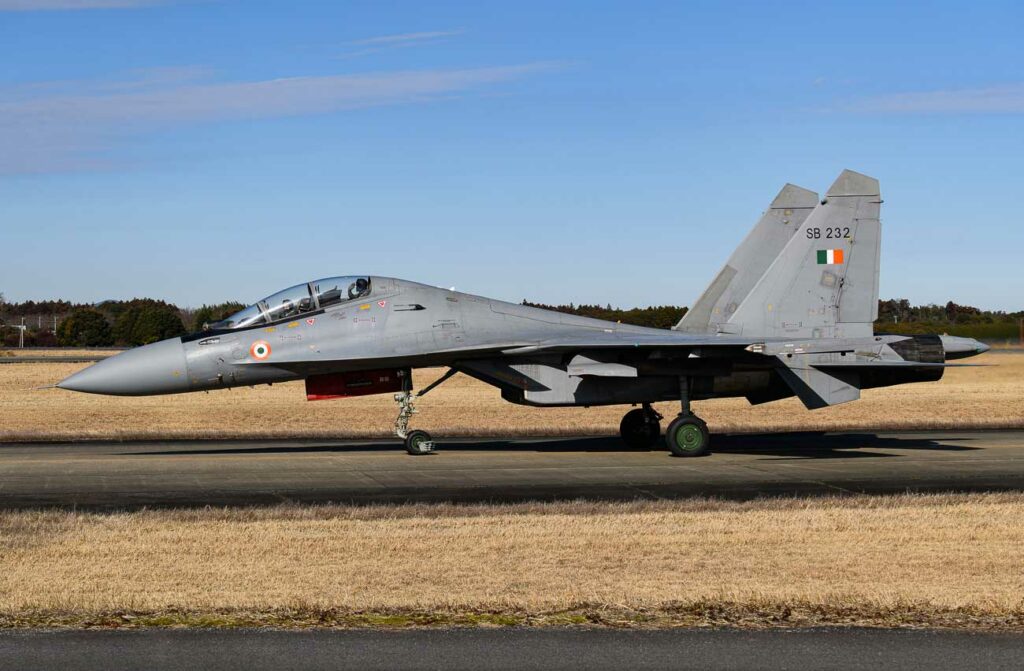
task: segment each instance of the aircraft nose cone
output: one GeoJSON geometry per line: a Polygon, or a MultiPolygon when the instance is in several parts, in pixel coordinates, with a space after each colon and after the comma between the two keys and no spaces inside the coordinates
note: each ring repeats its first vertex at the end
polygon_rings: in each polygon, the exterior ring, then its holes
{"type": "Polygon", "coordinates": [[[977,347],[977,351],[979,354],[987,352],[992,348],[990,346],[982,342],[978,342],[977,347]]]}
{"type": "Polygon", "coordinates": [[[132,349],[99,362],[72,375],[57,384],[58,388],[88,393],[131,396],[174,393],[188,390],[188,379],[184,349],[180,338],[175,338],[132,349]]]}

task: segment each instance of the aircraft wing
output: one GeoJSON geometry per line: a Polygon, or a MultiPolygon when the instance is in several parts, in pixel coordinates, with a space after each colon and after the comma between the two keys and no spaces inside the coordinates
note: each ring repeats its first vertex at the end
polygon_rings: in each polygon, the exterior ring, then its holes
{"type": "Polygon", "coordinates": [[[264,361],[247,360],[238,362],[238,366],[273,367],[305,374],[316,371],[323,365],[357,363],[362,367],[369,365],[409,365],[409,358],[429,357],[431,362],[424,365],[443,365],[462,359],[474,359],[486,357],[514,357],[545,353],[572,352],[582,350],[600,350],[677,349],[682,350],[715,347],[743,349],[753,344],[765,342],[763,338],[690,334],[667,330],[663,333],[642,333],[622,331],[592,332],[588,330],[554,337],[493,342],[440,349],[416,355],[404,355],[381,352],[355,352],[329,358],[315,357],[291,358],[273,357],[264,361]]]}
{"type": "Polygon", "coordinates": [[[544,339],[534,343],[516,345],[501,349],[501,354],[514,355],[571,351],[583,349],[646,349],[720,347],[745,348],[758,343],[763,343],[765,339],[736,336],[687,334],[674,331],[667,331],[663,334],[617,332],[570,335],[544,339]]]}

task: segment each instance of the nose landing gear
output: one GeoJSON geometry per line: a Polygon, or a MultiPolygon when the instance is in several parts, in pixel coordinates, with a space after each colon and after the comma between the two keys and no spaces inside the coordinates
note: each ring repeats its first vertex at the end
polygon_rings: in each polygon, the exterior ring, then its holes
{"type": "Polygon", "coordinates": [[[409,431],[408,426],[411,416],[417,412],[414,405],[415,394],[411,391],[403,391],[395,394],[394,399],[399,405],[399,413],[395,423],[395,432],[398,437],[404,440],[407,452],[411,455],[422,455],[432,453],[434,449],[434,443],[430,434],[422,430],[415,430],[409,431]]]}
{"type": "Polygon", "coordinates": [[[403,440],[408,454],[417,456],[434,453],[436,443],[428,432],[421,430],[409,430],[408,426],[412,415],[418,412],[414,405],[415,399],[421,397],[453,376],[457,371],[452,367],[440,378],[426,387],[420,393],[413,393],[411,373],[405,376],[404,389],[393,397],[399,406],[399,412],[395,424],[395,434],[403,440]]]}

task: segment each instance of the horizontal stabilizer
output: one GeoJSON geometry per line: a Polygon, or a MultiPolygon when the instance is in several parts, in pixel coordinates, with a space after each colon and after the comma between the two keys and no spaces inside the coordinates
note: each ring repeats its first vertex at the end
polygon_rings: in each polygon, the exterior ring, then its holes
{"type": "Polygon", "coordinates": [[[779,355],[778,359],[782,364],[778,370],[782,378],[808,409],[817,409],[859,399],[860,393],[856,372],[845,370],[831,370],[827,372],[820,370],[806,361],[806,357],[794,357],[779,355]]]}
{"type": "Polygon", "coordinates": [[[837,369],[853,370],[860,369],[866,370],[893,369],[919,369],[961,367],[983,367],[989,364],[958,364],[935,362],[897,361],[881,360],[879,361],[857,361],[814,364],[813,367],[822,370],[837,369]]]}

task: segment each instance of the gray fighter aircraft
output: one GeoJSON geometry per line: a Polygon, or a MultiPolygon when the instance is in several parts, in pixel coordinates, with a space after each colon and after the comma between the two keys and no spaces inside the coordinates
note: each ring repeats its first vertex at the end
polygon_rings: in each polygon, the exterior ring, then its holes
{"type": "Polygon", "coordinates": [[[880,242],[880,194],[878,180],[844,170],[821,200],[811,191],[787,184],[684,318],[671,330],[639,327],[559,313],[387,277],[340,276],[303,283],[274,294],[195,334],[138,347],[98,363],[59,382],[58,387],[82,392],[130,396],[190,392],[304,379],[309,400],[394,392],[399,409],[394,430],[410,454],[428,454],[435,445],[426,431],[408,429],[416,400],[459,371],[499,388],[505,401],[536,406],[640,405],[626,413],[619,429],[629,446],[649,449],[661,437],[660,417],[651,403],[678,400],[682,409],[665,430],[666,444],[677,457],[707,454],[710,442],[707,424],[691,412],[691,400],[745,396],[753,405],[796,396],[811,410],[858,399],[862,389],[940,379],[949,361],[984,352],[989,347],[972,339],[935,335],[882,335],[872,331],[877,314],[880,242]],[[450,369],[441,379],[414,394],[412,370],[439,365],[450,369]]]}

